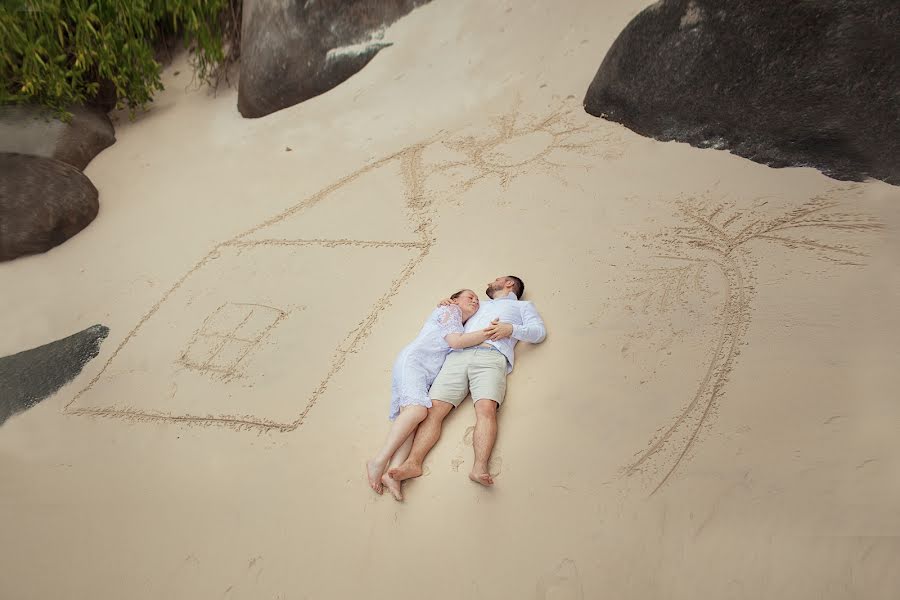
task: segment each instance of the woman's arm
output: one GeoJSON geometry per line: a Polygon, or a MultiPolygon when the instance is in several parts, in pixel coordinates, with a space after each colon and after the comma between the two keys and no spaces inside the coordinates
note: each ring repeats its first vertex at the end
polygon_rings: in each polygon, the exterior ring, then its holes
{"type": "Polygon", "coordinates": [[[478,331],[479,332],[465,333],[461,334],[457,333],[448,334],[445,339],[452,349],[462,349],[481,344],[487,339],[487,335],[482,331],[478,331]]]}
{"type": "MultiPolygon", "coordinates": [[[[452,349],[462,349],[481,344],[485,342],[491,336],[483,330],[469,333],[452,333],[445,336],[445,339],[452,349]]],[[[499,322],[499,319],[495,319],[492,324],[499,322]]]]}

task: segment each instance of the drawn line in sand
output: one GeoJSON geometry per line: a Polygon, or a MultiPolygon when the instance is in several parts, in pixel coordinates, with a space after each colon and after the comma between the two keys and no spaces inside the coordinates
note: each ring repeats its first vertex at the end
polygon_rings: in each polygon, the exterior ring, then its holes
{"type": "MultiPolygon", "coordinates": [[[[469,426],[465,431],[463,436],[457,445],[453,456],[451,459],[451,471],[458,472],[460,467],[465,463],[464,453],[470,455],[473,450],[466,451],[464,447],[473,448],[475,426],[469,426]]],[[[495,448],[489,461],[488,466],[488,472],[492,477],[496,477],[501,474],[503,459],[497,448],[495,448]]]]}
{"type": "Polygon", "coordinates": [[[262,240],[237,240],[224,243],[221,246],[236,247],[279,246],[317,246],[331,248],[345,246],[361,248],[389,248],[394,247],[399,248],[422,249],[428,246],[423,242],[385,241],[343,239],[264,239],[262,240]]]}
{"type": "Polygon", "coordinates": [[[665,261],[675,261],[679,265],[648,270],[652,274],[640,280],[647,288],[631,296],[643,299],[643,310],[667,311],[691,288],[698,292],[705,268],[717,269],[724,282],[724,296],[719,315],[720,328],[710,350],[711,357],[694,395],[668,426],[663,428],[624,470],[627,476],[648,472],[656,481],[650,496],[658,491],[688,457],[721,398],[751,319],[751,301],[754,294],[753,259],[750,243],[756,241],[775,242],[790,250],[804,249],[813,252],[818,258],[846,265],[860,265],[857,259],[867,255],[850,244],[821,242],[803,235],[804,231],[831,230],[850,234],[883,229],[883,225],[866,216],[835,211],[839,204],[830,197],[833,192],[812,199],[798,207],[774,218],[765,218],[760,206],[752,210],[737,210],[731,202],[713,202],[707,197],[696,199],[679,199],[676,204],[683,224],[646,239],[657,253],[654,258],[665,261]]]}
{"type": "Polygon", "coordinates": [[[557,566],[550,572],[538,579],[534,596],[536,600],[550,600],[554,599],[583,600],[585,596],[582,582],[576,562],[568,558],[563,558],[557,566]]]}
{"type": "MultiPolygon", "coordinates": [[[[511,113],[494,119],[495,132],[484,138],[472,137],[455,138],[443,133],[373,162],[342,178],[288,209],[217,245],[171,286],[128,333],[111,354],[97,374],[65,406],[64,413],[84,416],[121,418],[129,420],[212,425],[243,429],[291,431],[299,427],[351,354],[363,345],[381,314],[429,253],[434,243],[432,218],[435,211],[434,197],[439,194],[445,199],[465,192],[487,177],[497,176],[505,190],[513,178],[531,172],[550,174],[565,183],[557,171],[567,165],[554,159],[554,153],[566,152],[607,159],[621,156],[622,141],[583,115],[578,107],[560,107],[543,117],[523,116],[518,103],[511,113]],[[185,282],[218,257],[222,248],[251,248],[261,246],[298,246],[380,248],[407,248],[419,251],[406,264],[361,322],[340,343],[328,370],[312,393],[298,417],[290,422],[279,422],[250,415],[179,415],[161,411],[114,407],[88,408],[75,405],[104,375],[122,350],[185,282]],[[343,239],[249,239],[254,234],[314,207],[333,193],[363,176],[399,160],[408,217],[418,239],[414,241],[390,241],[343,239]],[[428,177],[465,164],[475,169],[476,175],[442,192],[426,189],[428,177]],[[425,164],[422,156],[426,148],[439,143],[462,154],[462,160],[425,164]],[[531,149],[531,137],[545,145],[510,159],[510,150],[517,142],[531,149]]],[[[266,328],[250,336],[234,336],[240,325],[230,332],[209,332],[202,325],[177,362],[187,368],[207,373],[224,381],[240,377],[248,356],[273,330],[279,323],[290,316],[290,311],[271,307],[273,319],[266,328]],[[229,360],[217,362],[230,344],[238,345],[229,360]],[[217,340],[222,347],[208,347],[209,340],[217,340]]]]}

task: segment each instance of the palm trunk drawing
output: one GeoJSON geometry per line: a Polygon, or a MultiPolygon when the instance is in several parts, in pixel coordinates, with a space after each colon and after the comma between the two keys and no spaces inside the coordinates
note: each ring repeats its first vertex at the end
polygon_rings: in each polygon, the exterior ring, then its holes
{"type": "Polygon", "coordinates": [[[650,288],[640,293],[648,304],[658,302],[659,310],[666,310],[674,298],[683,294],[692,273],[696,283],[704,269],[712,267],[720,272],[724,281],[724,299],[719,314],[720,325],[705,372],[691,400],[625,469],[626,477],[651,469],[661,475],[650,493],[654,494],[666,484],[696,446],[701,430],[710,423],[712,413],[724,395],[725,387],[751,319],[751,301],[754,289],[752,272],[748,266],[751,240],[779,243],[789,249],[804,249],[812,251],[820,258],[844,265],[861,265],[856,260],[867,255],[848,244],[826,243],[805,237],[791,236],[799,229],[827,229],[852,233],[882,229],[882,225],[872,219],[854,214],[833,212],[838,204],[825,195],[817,197],[774,219],[757,219],[724,203],[713,206],[682,200],[677,205],[685,224],[659,236],[657,243],[666,253],[655,255],[657,259],[676,261],[687,265],[657,269],[650,288]]]}

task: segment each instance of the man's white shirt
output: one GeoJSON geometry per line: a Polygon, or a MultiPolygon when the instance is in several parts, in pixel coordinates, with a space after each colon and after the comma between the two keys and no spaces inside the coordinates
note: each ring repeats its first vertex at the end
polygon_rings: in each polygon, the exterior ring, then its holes
{"type": "Polygon", "coordinates": [[[493,319],[498,318],[501,323],[509,323],[514,327],[511,337],[495,341],[489,340],[485,343],[492,345],[507,358],[508,366],[508,373],[512,371],[514,364],[514,347],[519,340],[531,343],[539,343],[544,340],[546,333],[543,321],[531,302],[525,301],[519,301],[515,294],[511,293],[504,297],[482,301],[479,310],[465,323],[465,332],[470,333],[488,327],[493,319]]]}

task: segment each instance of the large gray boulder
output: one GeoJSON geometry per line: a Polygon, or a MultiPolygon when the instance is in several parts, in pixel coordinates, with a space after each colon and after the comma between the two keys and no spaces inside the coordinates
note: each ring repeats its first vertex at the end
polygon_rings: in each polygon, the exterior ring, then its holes
{"type": "Polygon", "coordinates": [[[115,142],[114,128],[107,115],[99,109],[82,107],[73,107],[68,110],[72,115],[70,122],[64,122],[57,118],[52,111],[40,107],[27,105],[2,105],[0,109],[0,152],[28,154],[59,160],[83,170],[95,156],[115,142]]]}
{"type": "Polygon", "coordinates": [[[244,0],[243,7],[241,45],[241,65],[237,107],[244,117],[260,117],[324,93],[344,81],[364,67],[387,44],[378,40],[378,34],[383,28],[429,0],[244,0]]]}
{"type": "Polygon", "coordinates": [[[62,243],[83,229],[95,218],[99,211],[98,192],[88,178],[73,166],[53,159],[30,155],[7,153],[0,153],[0,261],[10,260],[23,255],[44,252],[62,243]]]}
{"type": "Polygon", "coordinates": [[[607,53],[586,94],[584,105],[588,113],[622,123],[640,134],[663,140],[677,140],[701,147],[721,148],[773,167],[813,166],[838,179],[860,180],[869,177],[900,185],[900,3],[896,0],[794,0],[779,2],[762,2],[747,0],[662,0],[645,9],[627,25],[607,53]]]}

